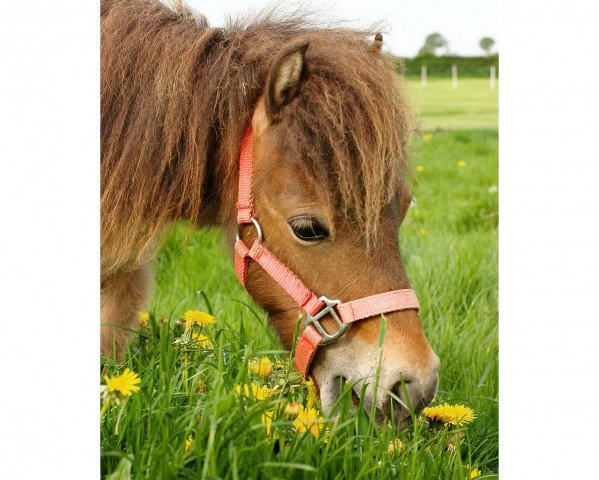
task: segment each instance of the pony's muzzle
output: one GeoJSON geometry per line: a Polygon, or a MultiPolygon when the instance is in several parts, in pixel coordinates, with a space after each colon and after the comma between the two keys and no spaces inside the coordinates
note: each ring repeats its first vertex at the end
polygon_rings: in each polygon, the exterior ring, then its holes
{"type": "MultiPolygon", "coordinates": [[[[420,364],[418,370],[406,366],[382,364],[377,377],[373,370],[366,372],[364,370],[347,368],[326,380],[320,376],[320,394],[323,407],[328,412],[343,393],[345,388],[351,386],[352,409],[353,413],[361,404],[367,417],[373,415],[375,420],[379,424],[390,422],[398,429],[407,428],[412,422],[414,417],[419,414],[432,400],[436,393],[438,384],[438,372],[440,363],[438,358],[431,350],[429,360],[420,364]]],[[[320,373],[318,366],[315,373],[320,373]]]]}
{"type": "Polygon", "coordinates": [[[408,427],[412,422],[414,416],[420,414],[425,407],[431,402],[437,390],[439,361],[437,356],[433,354],[433,358],[428,369],[418,374],[407,374],[400,371],[389,374],[382,374],[378,381],[374,377],[362,382],[357,382],[354,387],[355,394],[359,397],[363,396],[363,401],[365,413],[370,416],[373,412],[373,401],[375,405],[374,412],[376,423],[390,422],[400,429],[408,427]],[[375,386],[377,387],[375,395],[375,386]]]}

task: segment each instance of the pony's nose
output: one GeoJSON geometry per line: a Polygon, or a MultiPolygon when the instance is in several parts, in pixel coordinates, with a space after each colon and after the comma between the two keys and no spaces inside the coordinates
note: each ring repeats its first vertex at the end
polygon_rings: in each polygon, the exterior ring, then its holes
{"type": "Polygon", "coordinates": [[[432,400],[436,392],[438,383],[438,371],[439,363],[437,358],[432,367],[425,373],[418,375],[400,375],[393,384],[393,380],[389,380],[390,387],[377,402],[377,415],[378,419],[393,417],[396,425],[400,428],[405,428],[411,422],[412,414],[418,415],[432,400]]]}

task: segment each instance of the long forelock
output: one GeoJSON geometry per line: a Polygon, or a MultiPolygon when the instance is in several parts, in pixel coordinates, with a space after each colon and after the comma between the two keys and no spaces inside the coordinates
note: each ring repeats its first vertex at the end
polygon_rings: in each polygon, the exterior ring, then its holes
{"type": "Polygon", "coordinates": [[[391,201],[399,185],[399,180],[409,175],[407,153],[413,130],[412,112],[405,99],[400,82],[385,57],[377,53],[368,52],[370,41],[364,33],[352,31],[340,31],[340,42],[326,43],[326,37],[312,36],[310,47],[306,56],[307,75],[299,96],[282,116],[288,128],[287,141],[288,147],[296,150],[296,154],[305,161],[315,177],[325,179],[337,212],[355,221],[371,245],[375,242],[382,209],[391,201]]]}

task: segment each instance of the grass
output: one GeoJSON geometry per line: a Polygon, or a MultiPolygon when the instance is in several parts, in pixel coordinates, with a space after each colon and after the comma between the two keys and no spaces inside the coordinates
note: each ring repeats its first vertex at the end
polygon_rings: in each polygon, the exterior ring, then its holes
{"type": "MultiPolygon", "coordinates": [[[[412,185],[416,201],[402,226],[399,237],[406,268],[423,308],[421,318],[426,335],[442,361],[439,390],[434,403],[462,403],[475,409],[478,419],[454,432],[442,427],[432,430],[422,418],[412,428],[398,434],[391,428],[376,428],[363,413],[351,419],[346,412],[350,395],[344,395],[340,402],[342,413],[327,435],[295,432],[291,420],[277,413],[282,401],[308,402],[309,390],[290,365],[265,317],[239,285],[233,271],[231,254],[222,247],[222,238],[217,230],[190,231],[185,225],[177,225],[168,236],[156,262],[156,290],[150,307],[151,321],[131,345],[124,366],[107,360],[106,372],[110,375],[129,367],[141,376],[141,390],[120,406],[109,407],[102,420],[102,476],[112,479],[213,478],[247,479],[256,478],[351,478],[450,479],[463,480],[477,467],[485,478],[497,478],[498,460],[497,224],[498,220],[497,175],[497,130],[434,130],[414,144],[413,163],[421,166],[412,185]],[[217,323],[204,328],[214,347],[204,349],[172,344],[184,331],[175,321],[189,308],[213,312],[217,323]],[[235,393],[235,385],[254,381],[278,388],[271,399],[261,402],[235,393]],[[248,359],[264,355],[284,365],[265,381],[247,370],[248,359]],[[271,439],[262,420],[265,411],[275,411],[271,439]],[[387,446],[398,436],[403,444],[402,452],[390,455],[387,446]],[[189,450],[184,447],[189,437],[194,438],[189,450]]],[[[471,118],[470,101],[455,100],[453,107],[444,88],[437,91],[430,81],[427,96],[447,99],[437,109],[448,113],[437,117],[436,127],[452,128],[471,118]]],[[[425,117],[437,107],[432,99],[417,98],[425,117]]],[[[465,81],[460,84],[460,98],[467,97],[465,81]]]]}
{"type": "Polygon", "coordinates": [[[489,79],[469,78],[459,79],[457,88],[452,88],[450,79],[438,78],[429,78],[426,87],[420,86],[420,80],[408,79],[407,83],[409,95],[417,105],[423,129],[427,130],[442,129],[497,129],[498,123],[498,83],[495,90],[489,90],[489,79]]]}

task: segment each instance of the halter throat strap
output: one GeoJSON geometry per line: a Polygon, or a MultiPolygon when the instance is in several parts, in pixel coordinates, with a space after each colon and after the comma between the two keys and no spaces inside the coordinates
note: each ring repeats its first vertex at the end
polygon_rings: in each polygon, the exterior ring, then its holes
{"type": "Polygon", "coordinates": [[[343,303],[337,300],[331,300],[324,296],[319,297],[313,292],[284,264],[263,244],[263,234],[260,224],[254,216],[252,189],[253,155],[253,132],[250,125],[245,132],[241,147],[239,169],[239,181],[237,205],[237,222],[235,244],[235,268],[238,279],[245,287],[250,259],[254,261],[306,312],[305,327],[298,339],[294,360],[296,366],[304,378],[308,376],[310,365],[319,347],[335,341],[344,334],[353,322],[391,312],[412,309],[419,311],[419,304],[413,289],[402,289],[369,296],[343,303]],[[257,238],[249,248],[241,238],[240,231],[246,225],[251,225],[257,230],[257,238]],[[329,315],[335,322],[338,328],[334,333],[325,330],[320,320],[329,315]]]}

